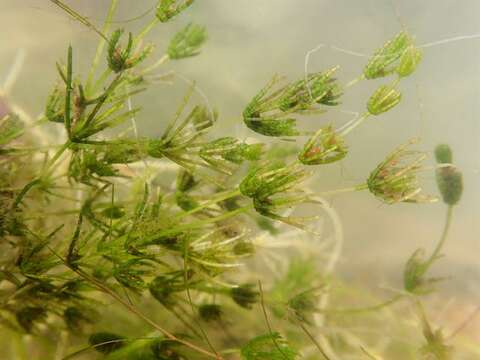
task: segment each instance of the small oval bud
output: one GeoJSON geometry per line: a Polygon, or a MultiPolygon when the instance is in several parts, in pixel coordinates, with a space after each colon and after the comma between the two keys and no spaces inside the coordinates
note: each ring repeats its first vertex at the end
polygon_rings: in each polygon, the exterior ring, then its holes
{"type": "Polygon", "coordinates": [[[379,87],[375,92],[370,98],[367,105],[367,108],[370,114],[374,115],[378,115],[385,112],[389,110],[395,106],[400,102],[402,96],[400,92],[395,89],[395,85],[384,85],[379,87]]]}
{"type": "Polygon", "coordinates": [[[435,149],[435,156],[437,163],[442,164],[451,164],[453,161],[453,157],[451,149],[449,145],[445,144],[439,144],[435,149]]]}

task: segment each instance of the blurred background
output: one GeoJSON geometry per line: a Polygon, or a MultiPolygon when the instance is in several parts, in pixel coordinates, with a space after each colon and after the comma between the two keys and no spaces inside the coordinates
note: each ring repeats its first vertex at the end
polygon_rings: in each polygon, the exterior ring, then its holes
{"type": "MultiPolygon", "coordinates": [[[[165,64],[160,73],[173,69],[186,79],[194,80],[220,114],[217,132],[245,137],[256,136],[241,125],[241,112],[252,96],[276,73],[294,79],[303,76],[305,53],[321,44],[339,47],[361,54],[370,54],[404,27],[416,37],[417,44],[425,44],[457,36],[480,34],[480,2],[476,0],[453,1],[449,0],[331,0],[198,0],[192,8],[170,25],[158,25],[148,38],[156,45],[156,57],[162,55],[172,35],[189,22],[207,25],[210,39],[199,57],[165,64]]],[[[370,118],[349,136],[350,154],[343,162],[321,168],[312,186],[318,192],[361,183],[389,151],[413,137],[421,137],[419,148],[431,154],[436,143],[447,142],[454,150],[454,161],[464,172],[465,192],[455,212],[453,226],[444,250],[445,256],[434,268],[435,275],[452,277],[442,287],[441,300],[458,309],[478,304],[480,297],[479,185],[480,167],[479,87],[480,83],[480,37],[425,48],[423,60],[416,73],[399,84],[404,96],[401,104],[383,116],[370,118]]],[[[419,205],[401,204],[393,206],[384,205],[365,192],[336,196],[331,199],[343,221],[346,242],[339,269],[344,277],[359,284],[379,285],[400,288],[404,263],[417,247],[433,248],[441,233],[446,209],[442,203],[419,205]]],[[[72,21],[48,0],[0,0],[0,81],[6,75],[18,54],[25,53],[24,66],[12,91],[13,98],[33,115],[40,114],[56,77],[55,62],[65,59],[68,43],[74,46],[76,70],[85,70],[94,54],[97,35],[77,22],[72,21]]],[[[187,87],[186,82],[176,81],[172,84],[158,84],[137,100],[145,110],[138,119],[141,133],[158,134],[187,87]]],[[[310,56],[309,71],[320,71],[339,64],[338,78],[345,83],[358,76],[367,61],[365,57],[338,52],[327,46],[310,56]]],[[[121,0],[114,26],[134,31],[154,17],[155,0],[121,0]],[[129,20],[140,16],[141,20],[129,20]]],[[[343,110],[363,113],[368,97],[383,80],[359,83],[347,91],[343,100],[343,110]]],[[[109,0],[71,0],[65,2],[99,26],[109,6],[109,0]]],[[[329,122],[339,126],[353,116],[336,110],[304,121],[316,128],[329,122]]],[[[433,168],[422,173],[426,192],[436,193],[433,168]]],[[[431,156],[428,164],[434,166],[431,156]]]]}

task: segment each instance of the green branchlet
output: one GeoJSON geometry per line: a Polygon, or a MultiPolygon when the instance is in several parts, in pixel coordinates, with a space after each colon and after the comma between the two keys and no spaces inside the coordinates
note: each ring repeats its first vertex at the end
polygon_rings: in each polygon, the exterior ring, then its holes
{"type": "Polygon", "coordinates": [[[408,150],[408,146],[416,141],[413,140],[408,143],[399,147],[395,150],[383,161],[382,161],[370,175],[367,181],[368,188],[372,194],[390,204],[401,202],[419,203],[436,201],[434,197],[422,194],[422,189],[418,181],[417,174],[422,168],[422,162],[426,159],[426,155],[417,151],[408,150]]]}
{"type": "Polygon", "coordinates": [[[279,214],[280,210],[291,207],[303,203],[308,202],[308,196],[298,189],[298,185],[302,183],[310,174],[297,164],[286,166],[270,166],[253,168],[242,181],[239,187],[240,191],[243,195],[251,198],[255,209],[259,214],[300,227],[303,226],[301,217],[297,219],[287,216],[283,216],[279,214]]]}
{"type": "Polygon", "coordinates": [[[254,97],[244,110],[243,115],[244,123],[252,130],[263,135],[276,137],[293,136],[301,134],[296,127],[297,118],[292,115],[313,114],[317,114],[325,111],[325,106],[334,106],[338,104],[338,100],[342,93],[340,87],[332,76],[338,67],[335,67],[327,71],[311,74],[304,79],[289,83],[275,90],[274,87],[280,80],[275,77],[254,97]]]}
{"type": "Polygon", "coordinates": [[[348,154],[348,148],[343,138],[335,132],[332,126],[328,126],[318,130],[308,141],[304,146],[298,158],[304,165],[315,165],[332,163],[342,159],[348,154]]]}
{"type": "Polygon", "coordinates": [[[171,40],[167,50],[167,53],[170,59],[178,60],[181,59],[198,55],[200,53],[200,49],[207,39],[207,33],[205,27],[193,24],[188,24],[185,28],[178,32],[171,40]]]}
{"type": "Polygon", "coordinates": [[[134,43],[133,38],[131,33],[129,33],[126,47],[122,48],[119,44],[120,39],[123,33],[124,29],[118,29],[113,32],[109,41],[108,52],[108,64],[111,70],[118,73],[134,67],[143,61],[152,52],[153,48],[151,45],[147,46],[136,54],[133,54],[134,48],[133,49],[134,43]]]}
{"type": "Polygon", "coordinates": [[[159,0],[156,11],[156,16],[160,22],[164,23],[176,16],[191,5],[193,4],[194,0],[159,0]]]}
{"type": "Polygon", "coordinates": [[[231,173],[233,164],[240,165],[244,160],[252,161],[259,160],[262,154],[263,144],[249,144],[240,142],[238,139],[231,137],[223,137],[203,145],[199,152],[199,156],[207,163],[211,166],[227,173],[231,173]]]}
{"type": "Polygon", "coordinates": [[[402,95],[396,88],[396,82],[389,85],[383,85],[378,88],[370,98],[367,105],[368,112],[372,115],[379,115],[389,110],[397,105],[401,100],[402,95]]]}
{"type": "Polygon", "coordinates": [[[395,72],[402,77],[410,75],[416,68],[421,59],[421,53],[419,49],[414,46],[413,40],[409,34],[404,31],[402,31],[391,40],[385,43],[383,47],[377,50],[364,69],[363,73],[366,79],[373,79],[387,76],[395,72]]]}
{"type": "Polygon", "coordinates": [[[3,146],[9,143],[13,140],[21,136],[24,132],[24,128],[23,124],[19,118],[14,114],[10,114],[0,119],[0,146],[3,146]]]}

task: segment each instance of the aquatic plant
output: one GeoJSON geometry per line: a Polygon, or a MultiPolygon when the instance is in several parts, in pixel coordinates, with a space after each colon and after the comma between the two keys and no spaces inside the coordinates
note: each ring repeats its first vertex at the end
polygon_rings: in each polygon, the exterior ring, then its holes
{"type": "MultiPolygon", "coordinates": [[[[340,161],[356,150],[347,145],[347,135],[371,115],[380,116],[401,103],[400,81],[414,73],[422,56],[408,32],[402,31],[373,55],[360,78],[368,80],[396,76],[393,82],[380,86],[366,102],[366,112],[343,127],[323,126],[312,132],[300,129],[305,116],[316,117],[341,104],[341,96],[349,89],[333,77],[339,70],[338,65],[289,82],[276,77],[253,97],[243,111],[243,122],[256,138],[247,141],[231,136],[213,138],[210,133],[220,115],[207,104],[192,104],[196,86],[193,82],[160,137],[139,137],[136,120],[142,109],[133,107],[131,99],[150,88],[149,77],[162,63],[198,56],[207,37],[205,27],[190,24],[173,36],[163,57],[154,60],[153,45],[143,43],[151,28],[173,21],[194,4],[193,0],[158,0],[153,20],[137,35],[109,27],[118,1],[113,0],[102,30],[60,0],[51,0],[71,17],[99,34],[98,48],[88,74],[81,74],[74,62],[75,46],[67,46],[65,61],[56,65],[58,76],[44,107],[44,114],[32,124],[13,112],[0,118],[0,324],[7,337],[35,340],[43,359],[101,356],[106,359],[300,359],[335,359],[365,356],[380,360],[372,347],[387,335],[382,332],[387,318],[377,318],[385,309],[402,300],[419,314],[415,329],[422,342],[413,354],[396,359],[416,358],[450,359],[454,350],[440,330],[431,327],[421,297],[433,291],[440,278],[426,277],[433,263],[439,260],[450,226],[454,206],[460,202],[463,188],[462,173],[452,162],[452,151],[447,144],[434,149],[438,164],[435,173],[441,197],[448,208],[445,228],[439,243],[428,258],[424,249],[416,250],[404,266],[404,287],[399,295],[378,304],[361,306],[362,295],[350,302],[336,290],[334,269],[342,233],[337,214],[322,195],[366,190],[386,204],[432,202],[436,198],[425,195],[417,173],[428,169],[423,165],[427,154],[411,149],[413,140],[395,149],[357,186],[317,194],[306,185],[320,166],[340,161]],[[298,258],[279,253],[288,265],[260,282],[254,260],[270,261],[264,250],[283,246],[306,249],[298,258]],[[332,221],[334,247],[327,251],[310,239],[322,236],[315,223],[323,212],[332,221]],[[40,126],[55,127],[59,134],[57,141],[43,146],[32,130],[40,126]],[[372,335],[357,337],[349,324],[357,324],[359,314],[368,315],[368,327],[380,329],[372,335]],[[299,148],[285,149],[283,137],[305,143],[299,148]],[[293,216],[291,211],[308,204],[311,215],[293,216]],[[281,139],[266,143],[264,136],[281,139]],[[120,133],[119,124],[129,127],[120,133]]],[[[400,346],[393,334],[388,344],[400,346]]],[[[408,325],[397,323],[400,333],[408,325]]],[[[388,348],[385,356],[394,357],[388,348]]]]}

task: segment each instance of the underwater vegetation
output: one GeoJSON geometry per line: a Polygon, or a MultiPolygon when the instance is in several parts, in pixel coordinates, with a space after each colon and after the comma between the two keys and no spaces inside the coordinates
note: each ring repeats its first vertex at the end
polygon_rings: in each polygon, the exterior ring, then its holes
{"type": "Polygon", "coordinates": [[[206,28],[191,22],[173,36],[161,57],[145,39],[153,27],[168,26],[193,6],[203,6],[199,0],[159,0],[149,20],[138,33],[132,33],[112,22],[119,0],[112,0],[102,28],[60,0],[49,1],[98,36],[98,46],[88,72],[81,72],[75,47],[65,43],[65,56],[55,65],[57,72],[40,118],[32,120],[9,106],[10,99],[0,100],[0,332],[13,343],[3,356],[13,359],[241,359],[245,360],[344,359],[480,359],[480,346],[456,339],[463,326],[448,334],[432,320],[425,298],[440,289],[444,276],[436,275],[434,265],[441,260],[456,206],[462,199],[463,180],[449,144],[440,144],[431,152],[436,166],[426,164],[429,154],[418,150],[419,138],[402,142],[377,160],[377,165],[355,186],[321,192],[309,190],[309,185],[326,165],[342,161],[353,152],[362,152],[349,144],[356,128],[387,121],[389,110],[402,105],[402,81],[421,70],[422,50],[405,29],[374,51],[358,78],[344,85],[335,76],[341,69],[336,65],[289,81],[277,75],[249,98],[239,119],[251,135],[247,140],[231,136],[215,137],[212,131],[222,115],[205,102],[194,102],[198,88],[193,81],[170,119],[158,119],[164,130],[158,137],[139,136],[136,120],[143,108],[133,106],[135,97],[152,89],[163,65],[199,56],[208,37],[206,28]],[[335,271],[343,238],[341,221],[327,196],[360,192],[390,206],[405,202],[414,207],[438,201],[445,207],[445,225],[434,249],[413,249],[402,270],[403,286],[382,300],[343,281],[335,271]],[[331,124],[316,126],[315,119],[342,105],[342,95],[360,81],[375,81],[376,90],[365,97],[364,111],[340,128],[331,124]],[[430,171],[437,181],[438,195],[425,193],[420,174],[430,171]],[[328,222],[331,232],[326,235],[319,221],[328,222]],[[61,134],[53,140],[46,134],[53,129],[61,134]],[[282,257],[284,267],[274,265],[282,257]],[[315,125],[313,132],[304,124],[315,125]]]}

